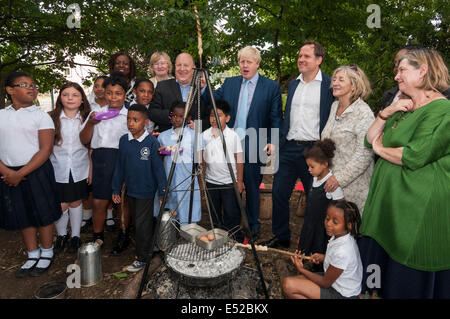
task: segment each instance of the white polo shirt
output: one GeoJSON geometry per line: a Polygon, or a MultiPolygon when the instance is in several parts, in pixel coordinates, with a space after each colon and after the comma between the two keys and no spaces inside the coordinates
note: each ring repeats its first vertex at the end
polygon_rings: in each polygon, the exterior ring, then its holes
{"type": "Polygon", "coordinates": [[[62,139],[59,145],[54,145],[50,159],[54,168],[56,182],[61,183],[69,183],[69,173],[71,172],[75,183],[88,178],[89,170],[89,160],[88,149],[81,143],[79,135],[83,121],[80,112],[72,119],[66,116],[63,110],[60,115],[61,131],[61,135],[62,139]]]}
{"type": "Polygon", "coordinates": [[[95,103],[95,98],[93,102],[90,102],[90,107],[92,112],[93,111],[100,112],[98,111],[102,110],[102,108],[106,106],[101,107],[103,106],[100,106],[96,101],[95,103]]]}
{"type": "MultiPolygon", "coordinates": [[[[233,182],[229,172],[227,162],[224,154],[222,142],[220,136],[214,137],[212,134],[212,127],[201,134],[205,144],[204,155],[206,166],[205,180],[210,183],[219,185],[230,184],[233,182]]],[[[228,156],[233,169],[234,174],[237,180],[237,169],[234,154],[243,152],[240,139],[237,133],[226,126],[223,132],[224,137],[227,149],[228,156]]]]}
{"type": "MultiPolygon", "coordinates": [[[[127,122],[127,116],[128,110],[123,106],[120,111],[119,115],[111,119],[106,120],[102,120],[94,126],[94,130],[90,145],[92,149],[103,148],[113,148],[118,149],[120,137],[128,133],[127,122]]],[[[83,129],[90,117],[88,117],[81,128],[81,130],[83,129]]],[[[109,109],[109,105],[102,108],[102,111],[105,111],[109,109]]],[[[89,115],[95,111],[91,111],[89,115]]]]}
{"type": "Polygon", "coordinates": [[[324,261],[324,270],[326,271],[330,265],[343,270],[342,274],[338,277],[332,285],[332,287],[342,295],[346,297],[352,297],[360,294],[361,290],[362,273],[363,269],[359,251],[356,241],[349,233],[336,239],[333,235],[328,243],[324,261]]]}
{"type": "Polygon", "coordinates": [[[38,130],[54,129],[54,123],[49,115],[34,105],[16,110],[11,105],[0,111],[0,159],[4,165],[11,167],[26,165],[39,150],[38,130]]]}
{"type": "Polygon", "coordinates": [[[320,98],[322,78],[322,72],[320,69],[319,71],[314,79],[308,83],[304,82],[302,73],[298,78],[300,81],[295,91],[292,99],[290,117],[290,128],[287,136],[287,140],[312,141],[320,140],[320,98]]]}

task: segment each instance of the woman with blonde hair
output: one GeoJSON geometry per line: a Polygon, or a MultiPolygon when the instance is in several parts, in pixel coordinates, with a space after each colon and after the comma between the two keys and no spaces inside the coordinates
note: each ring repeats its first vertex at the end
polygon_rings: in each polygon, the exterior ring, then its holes
{"type": "MultiPolygon", "coordinates": [[[[366,142],[380,158],[376,164],[362,219],[360,249],[364,268],[371,264],[377,264],[381,274],[379,282],[380,293],[383,298],[450,298],[450,256],[449,252],[450,232],[449,224],[450,218],[449,186],[450,182],[450,101],[441,93],[449,88],[449,78],[448,69],[439,53],[429,49],[420,49],[411,51],[400,57],[398,71],[395,79],[398,83],[400,91],[406,94],[411,99],[401,99],[381,111],[367,133],[366,142]]],[[[366,281],[363,277],[363,286],[366,281]]]]}
{"type": "Polygon", "coordinates": [[[364,138],[367,131],[374,120],[374,116],[372,110],[364,100],[371,92],[370,83],[364,72],[357,66],[341,66],[334,71],[331,86],[336,100],[332,105],[327,123],[322,132],[321,139],[330,138],[336,143],[336,151],[332,166],[333,176],[327,180],[324,189],[329,194],[340,186],[344,192],[345,199],[355,203],[362,214],[369,188],[370,180],[373,171],[374,163],[372,150],[364,145],[364,138]]]}
{"type": "Polygon", "coordinates": [[[159,82],[173,78],[172,74],[172,64],[170,58],[168,54],[164,52],[156,51],[151,55],[148,70],[151,75],[150,81],[151,80],[155,88],[156,88],[158,82],[159,82]]]}

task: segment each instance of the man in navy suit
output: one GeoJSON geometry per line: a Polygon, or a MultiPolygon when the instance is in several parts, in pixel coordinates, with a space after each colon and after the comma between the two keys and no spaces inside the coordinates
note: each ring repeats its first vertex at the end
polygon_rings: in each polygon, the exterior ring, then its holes
{"type": "Polygon", "coordinates": [[[330,86],[330,77],[322,73],[320,66],[325,55],[325,51],[322,45],[314,41],[306,41],[300,49],[297,64],[300,73],[299,77],[289,83],[286,107],[280,130],[279,170],[275,173],[272,194],[273,205],[272,224],[272,230],[275,237],[261,244],[270,247],[282,247],[286,248],[290,247],[289,210],[289,201],[296,181],[299,176],[306,192],[310,190],[312,179],[302,152],[311,147],[315,141],[320,140],[320,135],[328,119],[331,105],[334,100],[330,86]]]}
{"type": "MultiPolygon", "coordinates": [[[[270,143],[272,134],[278,134],[281,118],[281,108],[282,104],[280,87],[278,83],[259,74],[258,70],[261,59],[259,50],[248,45],[239,51],[238,58],[241,75],[225,79],[223,85],[213,93],[215,100],[224,99],[231,105],[231,116],[228,126],[235,129],[245,146],[245,152],[244,175],[243,180],[246,192],[246,211],[253,240],[257,238],[261,225],[258,219],[260,207],[259,187],[263,177],[261,173],[267,159],[264,152],[270,155],[276,147],[270,143]]],[[[202,97],[210,104],[211,99],[207,90],[202,97]]]]}

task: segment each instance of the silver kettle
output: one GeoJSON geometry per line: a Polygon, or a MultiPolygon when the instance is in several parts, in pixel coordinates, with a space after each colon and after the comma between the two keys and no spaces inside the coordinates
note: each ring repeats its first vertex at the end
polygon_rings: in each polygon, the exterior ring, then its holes
{"type": "Polygon", "coordinates": [[[91,242],[83,244],[79,249],[78,252],[78,262],[80,267],[81,273],[81,287],[89,287],[95,285],[102,280],[101,250],[101,244],[97,242],[91,242]]]}
{"type": "Polygon", "coordinates": [[[164,251],[168,250],[171,246],[175,244],[177,235],[177,230],[175,226],[175,220],[176,212],[169,209],[165,208],[162,213],[161,219],[158,225],[157,241],[156,240],[157,245],[160,250],[164,251]]]}

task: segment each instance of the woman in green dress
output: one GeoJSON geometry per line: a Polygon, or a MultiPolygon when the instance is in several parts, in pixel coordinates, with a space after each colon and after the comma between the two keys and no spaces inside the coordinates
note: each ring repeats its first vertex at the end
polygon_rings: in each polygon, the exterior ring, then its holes
{"type": "Polygon", "coordinates": [[[377,162],[371,181],[362,219],[361,231],[364,236],[359,243],[364,269],[368,272],[363,279],[363,286],[369,288],[378,288],[383,298],[450,298],[450,102],[440,93],[449,88],[449,77],[448,70],[441,56],[435,50],[421,49],[409,52],[401,57],[397,74],[395,78],[401,91],[412,99],[402,99],[381,111],[366,135],[366,145],[371,147],[380,158],[377,162]],[[368,267],[372,264],[377,265],[381,268],[368,267]]]}

